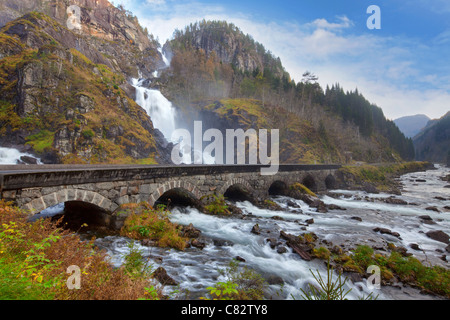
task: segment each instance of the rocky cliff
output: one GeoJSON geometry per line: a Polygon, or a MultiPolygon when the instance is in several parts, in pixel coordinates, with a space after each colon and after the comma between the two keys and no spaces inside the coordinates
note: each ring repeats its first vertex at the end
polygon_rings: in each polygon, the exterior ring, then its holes
{"type": "MultiPolygon", "coordinates": [[[[143,76],[149,77],[154,70],[164,65],[162,58],[157,49],[159,44],[151,37],[146,29],[142,28],[137,19],[130,12],[116,8],[106,0],[25,0],[21,1],[9,0],[0,0],[0,26],[4,26],[9,22],[33,11],[45,14],[60,25],[52,31],[52,27],[44,31],[66,47],[75,48],[93,62],[106,65],[116,72],[121,72],[128,76],[138,77],[139,70],[143,76]],[[75,13],[80,16],[78,22],[67,25],[73,14],[74,6],[78,6],[80,11],[75,13]]],[[[27,40],[30,47],[36,46],[33,39],[27,40]]]]}
{"type": "Polygon", "coordinates": [[[44,13],[32,12],[7,23],[0,31],[0,144],[34,152],[49,163],[155,163],[161,159],[158,138],[159,134],[153,127],[152,122],[144,110],[137,105],[133,99],[133,93],[127,81],[127,77],[134,74],[140,66],[133,65],[137,61],[126,57],[137,53],[145,60],[158,56],[155,49],[148,48],[154,55],[149,55],[142,51],[137,44],[120,40],[112,42],[90,35],[84,35],[68,29],[44,13]],[[115,56],[107,55],[108,50],[118,51],[115,56]],[[127,60],[126,64],[119,64],[121,58],[127,60]]]}

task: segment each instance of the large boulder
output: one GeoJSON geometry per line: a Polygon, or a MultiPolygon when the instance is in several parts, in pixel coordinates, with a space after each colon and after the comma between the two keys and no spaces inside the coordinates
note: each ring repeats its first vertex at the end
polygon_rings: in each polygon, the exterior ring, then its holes
{"type": "Polygon", "coordinates": [[[434,230],[426,233],[427,236],[432,239],[437,241],[442,242],[446,244],[450,244],[450,236],[440,230],[434,230]]]}

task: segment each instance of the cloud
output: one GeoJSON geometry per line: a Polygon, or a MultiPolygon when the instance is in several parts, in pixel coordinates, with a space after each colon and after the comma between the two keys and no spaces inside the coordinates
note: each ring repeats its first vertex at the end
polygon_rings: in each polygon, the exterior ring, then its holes
{"type": "Polygon", "coordinates": [[[345,16],[338,17],[339,21],[340,19],[340,23],[331,23],[324,19],[323,18],[314,20],[311,24],[313,26],[317,28],[324,29],[336,30],[348,28],[354,25],[354,23],[349,19],[345,16]]]}

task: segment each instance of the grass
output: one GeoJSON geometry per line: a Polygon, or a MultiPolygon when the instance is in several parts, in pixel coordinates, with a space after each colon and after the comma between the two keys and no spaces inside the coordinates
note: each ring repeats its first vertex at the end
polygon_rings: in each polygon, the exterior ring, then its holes
{"type": "Polygon", "coordinates": [[[340,255],[332,255],[332,257],[337,264],[342,266],[344,271],[357,272],[363,275],[369,266],[374,265],[379,267],[381,271],[381,278],[387,283],[396,276],[403,282],[420,288],[433,293],[450,298],[450,270],[437,266],[425,266],[417,259],[413,257],[404,257],[397,252],[393,251],[388,255],[379,254],[375,254],[373,248],[366,245],[362,245],[353,250],[351,255],[342,254],[340,255]]]}
{"type": "Polygon", "coordinates": [[[168,247],[183,250],[187,247],[188,239],[184,237],[180,236],[179,226],[170,222],[169,218],[170,212],[166,210],[164,206],[155,209],[144,203],[139,204],[131,204],[123,206],[119,212],[122,216],[122,214],[128,215],[121,231],[121,235],[132,239],[141,240],[152,240],[160,247],[168,247]]]}
{"type": "Polygon", "coordinates": [[[304,185],[300,183],[295,183],[289,187],[291,191],[295,191],[300,192],[300,193],[309,195],[317,198],[317,195],[304,185]]]}
{"type": "Polygon", "coordinates": [[[378,165],[345,166],[338,170],[344,174],[352,177],[356,184],[371,183],[379,189],[383,191],[389,190],[394,185],[393,178],[411,172],[425,170],[431,165],[427,162],[406,162],[404,163],[378,165]]]}
{"type": "Polygon", "coordinates": [[[27,214],[9,203],[0,200],[0,300],[135,300],[149,297],[148,290],[152,285],[147,278],[129,274],[125,267],[114,268],[109,264],[106,253],[97,249],[92,242],[83,242],[75,233],[57,228],[57,223],[53,223],[49,220],[38,220],[32,223],[27,222],[27,214]],[[69,266],[76,266],[80,267],[81,286],[79,290],[69,290],[66,284],[70,277],[66,272],[69,266]]]}
{"type": "Polygon", "coordinates": [[[35,151],[39,154],[43,153],[47,150],[51,149],[54,141],[54,133],[49,131],[50,130],[42,130],[36,134],[32,135],[31,135],[26,138],[27,142],[26,144],[31,145],[35,151]]]}
{"type": "Polygon", "coordinates": [[[228,206],[223,195],[218,195],[213,194],[202,197],[201,201],[206,201],[207,203],[204,207],[206,213],[214,215],[229,215],[232,213],[228,210],[228,206]]]}

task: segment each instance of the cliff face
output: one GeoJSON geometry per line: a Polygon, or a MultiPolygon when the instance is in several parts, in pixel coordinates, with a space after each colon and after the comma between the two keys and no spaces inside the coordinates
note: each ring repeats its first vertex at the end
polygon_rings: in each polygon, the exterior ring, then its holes
{"type": "Polygon", "coordinates": [[[140,49],[133,44],[121,41],[99,45],[102,39],[88,37],[67,29],[52,18],[42,13],[33,12],[7,23],[0,31],[0,144],[34,152],[49,163],[156,163],[159,157],[158,134],[146,112],[133,101],[127,80],[128,75],[126,65],[120,65],[115,58],[131,55],[140,49]],[[104,52],[111,49],[116,49],[125,49],[114,57],[107,56],[104,52]]]}
{"type": "MultiPolygon", "coordinates": [[[[149,77],[154,70],[164,65],[162,58],[157,49],[158,44],[149,35],[147,31],[141,27],[137,19],[129,12],[116,8],[106,0],[27,0],[23,1],[7,0],[0,0],[0,26],[6,25],[7,23],[33,11],[43,13],[59,24],[63,28],[57,28],[52,32],[51,28],[44,31],[67,47],[75,48],[95,63],[105,64],[116,72],[121,72],[128,76],[138,77],[139,70],[144,76],[149,77]],[[81,18],[68,25],[68,21],[73,21],[74,6],[78,6],[81,10],[76,12],[81,18]]],[[[34,43],[26,43],[33,47],[34,43]]]]}

